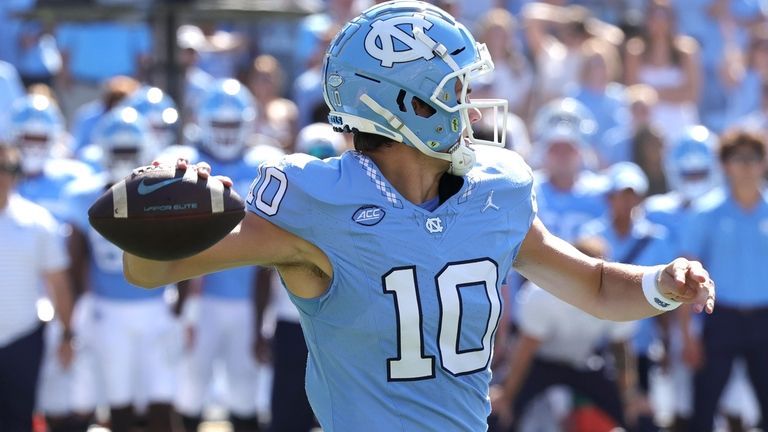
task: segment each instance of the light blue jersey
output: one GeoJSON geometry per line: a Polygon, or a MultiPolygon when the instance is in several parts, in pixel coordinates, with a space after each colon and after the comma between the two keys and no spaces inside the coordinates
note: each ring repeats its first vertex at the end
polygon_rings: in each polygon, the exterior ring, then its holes
{"type": "Polygon", "coordinates": [[[325,431],[484,431],[490,408],[488,393],[493,338],[501,312],[500,283],[507,274],[536,213],[532,189],[532,173],[519,156],[504,149],[478,146],[476,166],[464,177],[461,188],[431,212],[406,200],[393,188],[370,159],[354,151],[323,161],[301,154],[291,155],[276,163],[262,165],[248,200],[248,210],[318,246],[327,255],[333,268],[333,279],[326,293],[315,299],[291,298],[301,313],[301,322],[309,352],[306,380],[307,393],[314,411],[325,431]]]}
{"type": "Polygon", "coordinates": [[[750,210],[743,209],[735,201],[726,187],[720,187],[697,201],[693,210],[694,214],[686,225],[682,238],[682,246],[685,254],[701,260],[717,285],[717,300],[720,305],[734,307],[768,307],[768,290],[765,285],[768,280],[768,266],[765,261],[768,256],[768,195],[764,193],[756,207],[750,210]]]}
{"type": "Polygon", "coordinates": [[[17,184],[17,192],[25,198],[47,209],[60,221],[65,221],[69,219],[70,205],[66,200],[62,199],[62,194],[67,184],[74,180],[92,175],[92,169],[85,164],[71,159],[49,159],[45,164],[41,174],[34,176],[24,176],[17,184]]]}
{"type": "Polygon", "coordinates": [[[583,225],[588,222],[603,215],[607,211],[604,196],[607,186],[605,178],[585,170],[579,177],[571,190],[567,191],[557,190],[549,180],[544,172],[536,172],[536,184],[535,188],[537,200],[539,205],[539,217],[550,232],[567,241],[572,242],[576,239],[583,225]]]}
{"type": "Polygon", "coordinates": [[[77,180],[67,185],[63,197],[70,206],[69,222],[87,237],[89,249],[89,289],[97,296],[113,300],[139,300],[162,297],[164,290],[146,290],[131,284],[124,279],[123,271],[122,250],[104,238],[91,227],[88,221],[88,209],[98,197],[105,192],[108,186],[104,175],[94,175],[77,180]]]}
{"type": "MultiPolygon", "coordinates": [[[[582,231],[582,237],[596,236],[605,240],[607,247],[605,258],[606,260],[646,266],[654,266],[669,263],[675,256],[673,247],[668,238],[668,232],[663,226],[652,223],[643,217],[639,217],[633,220],[630,233],[626,237],[618,234],[606,216],[586,224],[582,231]]],[[[633,345],[636,352],[641,353],[647,353],[657,334],[653,318],[640,320],[633,338],[633,345]]]]}
{"type": "MultiPolygon", "coordinates": [[[[204,161],[210,163],[213,173],[229,177],[233,182],[233,188],[243,199],[248,195],[253,178],[256,176],[259,164],[264,160],[282,156],[282,152],[273,147],[259,146],[249,149],[242,158],[238,158],[230,162],[217,161],[214,157],[194,147],[186,146],[171,146],[165,150],[159,159],[164,160],[173,160],[182,157],[193,163],[204,161]]],[[[251,292],[254,282],[256,267],[240,267],[219,272],[208,274],[203,277],[202,295],[231,300],[245,300],[251,298],[251,292]]]]}

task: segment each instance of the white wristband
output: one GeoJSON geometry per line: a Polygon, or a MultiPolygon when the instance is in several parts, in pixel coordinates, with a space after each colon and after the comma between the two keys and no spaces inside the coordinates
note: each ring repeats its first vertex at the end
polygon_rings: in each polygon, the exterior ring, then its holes
{"type": "Polygon", "coordinates": [[[658,282],[660,278],[660,273],[664,270],[662,266],[650,269],[642,275],[642,290],[649,304],[658,310],[663,311],[668,311],[673,310],[680,306],[682,303],[669,299],[660,293],[658,286],[658,282]]]}

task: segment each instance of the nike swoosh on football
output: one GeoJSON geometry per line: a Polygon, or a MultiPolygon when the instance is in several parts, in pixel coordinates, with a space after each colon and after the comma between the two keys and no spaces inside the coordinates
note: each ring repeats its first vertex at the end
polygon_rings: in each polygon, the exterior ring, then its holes
{"type": "Polygon", "coordinates": [[[176,178],[172,179],[165,180],[151,185],[144,184],[146,179],[144,179],[140,182],[138,186],[137,191],[140,195],[146,195],[156,191],[164,187],[177,182],[183,180],[182,178],[176,178]]]}

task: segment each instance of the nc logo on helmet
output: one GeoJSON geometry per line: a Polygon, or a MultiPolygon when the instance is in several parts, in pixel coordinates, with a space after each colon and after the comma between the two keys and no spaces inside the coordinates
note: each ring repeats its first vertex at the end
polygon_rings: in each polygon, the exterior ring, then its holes
{"type": "Polygon", "coordinates": [[[420,59],[429,60],[435,56],[430,47],[435,46],[436,42],[424,34],[426,38],[424,42],[418,40],[398,27],[406,24],[411,25],[414,31],[418,29],[422,31],[430,29],[433,24],[422,17],[410,16],[400,16],[372,23],[372,28],[365,38],[365,48],[368,54],[380,61],[382,67],[391,67],[396,63],[405,63],[420,59]]]}

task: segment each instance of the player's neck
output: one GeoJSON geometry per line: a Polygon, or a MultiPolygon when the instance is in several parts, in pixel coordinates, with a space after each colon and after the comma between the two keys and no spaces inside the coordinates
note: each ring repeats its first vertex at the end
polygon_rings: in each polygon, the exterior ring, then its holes
{"type": "Polygon", "coordinates": [[[415,204],[420,204],[434,198],[438,195],[439,180],[446,171],[447,163],[422,154],[417,150],[397,142],[394,146],[381,148],[367,154],[376,164],[382,174],[401,195],[409,201],[415,204]]]}

